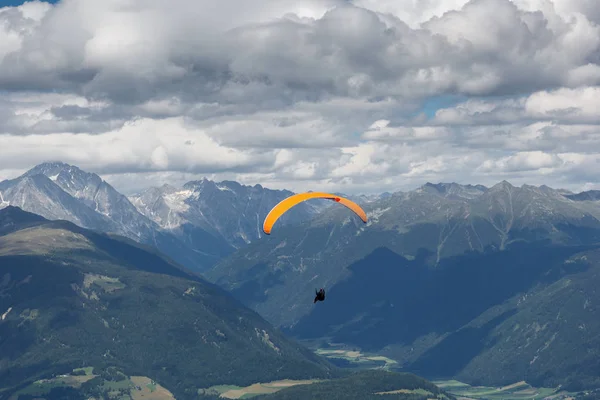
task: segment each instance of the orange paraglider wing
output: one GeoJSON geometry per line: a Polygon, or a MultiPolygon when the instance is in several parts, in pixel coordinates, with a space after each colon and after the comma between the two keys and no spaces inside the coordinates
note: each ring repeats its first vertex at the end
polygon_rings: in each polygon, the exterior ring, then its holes
{"type": "Polygon", "coordinates": [[[304,201],[315,198],[320,198],[329,199],[339,203],[347,207],[360,217],[363,222],[367,223],[367,216],[364,210],[359,205],[348,199],[328,193],[320,192],[307,192],[305,193],[295,194],[283,200],[274,207],[271,210],[264,220],[263,229],[264,233],[268,235],[271,231],[274,224],[287,210],[304,201]]]}

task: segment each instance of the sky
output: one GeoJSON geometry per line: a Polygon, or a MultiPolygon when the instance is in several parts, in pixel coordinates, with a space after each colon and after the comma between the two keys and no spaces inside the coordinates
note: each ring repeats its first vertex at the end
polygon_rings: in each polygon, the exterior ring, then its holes
{"type": "Polygon", "coordinates": [[[0,179],[13,178],[43,161],[63,161],[98,174],[126,194],[166,183],[177,185],[202,177],[297,191],[324,190],[353,194],[413,189],[427,182],[453,182],[492,185],[506,179],[513,184],[544,184],[576,191],[600,188],[600,8],[594,0],[63,0],[56,3],[1,1],[0,26],[0,179]]]}

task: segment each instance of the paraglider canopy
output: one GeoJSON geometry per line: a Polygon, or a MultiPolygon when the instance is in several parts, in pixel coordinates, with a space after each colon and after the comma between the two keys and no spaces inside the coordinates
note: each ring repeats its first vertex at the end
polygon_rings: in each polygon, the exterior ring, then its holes
{"type": "Polygon", "coordinates": [[[332,200],[345,206],[351,210],[360,217],[363,222],[367,223],[367,216],[364,210],[357,204],[348,199],[328,193],[320,192],[306,192],[293,195],[283,200],[274,207],[265,218],[263,226],[263,230],[265,234],[269,235],[275,222],[286,212],[291,208],[304,201],[315,198],[320,198],[332,200]]]}

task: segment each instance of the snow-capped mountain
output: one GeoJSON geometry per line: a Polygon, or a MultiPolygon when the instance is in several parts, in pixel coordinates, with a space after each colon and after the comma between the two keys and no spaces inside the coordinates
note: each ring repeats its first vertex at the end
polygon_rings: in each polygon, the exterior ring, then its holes
{"type": "MultiPolygon", "coordinates": [[[[85,228],[122,235],[138,242],[151,245],[181,264],[198,271],[204,271],[224,256],[262,237],[262,222],[272,207],[294,193],[283,190],[270,190],[259,185],[245,186],[233,181],[215,182],[206,179],[189,182],[179,189],[166,184],[158,188],[150,188],[139,195],[127,198],[96,174],[84,171],[75,166],[59,162],[48,162],[36,166],[16,179],[0,182],[0,209],[12,205],[52,220],[59,219],[67,220],[85,228]]],[[[294,207],[277,222],[279,226],[308,221],[322,208],[328,206],[331,202],[314,200],[294,207]]]]}
{"type": "Polygon", "coordinates": [[[105,216],[96,212],[67,193],[59,186],[46,176],[41,174],[26,174],[16,179],[0,182],[0,196],[3,208],[10,205],[19,207],[27,211],[33,212],[48,219],[64,219],[81,226],[103,231],[117,231],[118,225],[105,216]]]}
{"type": "Polygon", "coordinates": [[[167,184],[160,187],[153,187],[146,190],[143,193],[129,197],[132,204],[136,207],[138,211],[165,229],[174,229],[188,222],[180,215],[189,209],[189,206],[184,202],[193,195],[193,191],[182,189],[181,190],[167,184]]]}
{"type": "MultiPolygon", "coordinates": [[[[248,186],[232,181],[215,182],[205,179],[186,183],[181,189],[168,185],[152,188],[129,198],[139,211],[164,229],[182,234],[193,227],[207,231],[219,236],[234,248],[240,248],[263,237],[262,224],[270,209],[279,202],[295,193],[285,190],[271,190],[260,185],[248,186]]],[[[324,200],[314,200],[296,206],[283,215],[277,223],[281,226],[309,221],[322,209],[331,203],[324,200]]]]}
{"type": "Polygon", "coordinates": [[[39,164],[16,179],[0,182],[0,208],[12,205],[52,220],[59,219],[67,220],[85,228],[121,235],[141,243],[151,245],[183,265],[196,270],[202,270],[210,266],[223,255],[214,250],[214,244],[209,241],[195,248],[191,247],[170,232],[165,231],[157,224],[139,212],[129,200],[96,174],[84,171],[75,166],[57,162],[39,164]]]}
{"type": "Polygon", "coordinates": [[[97,213],[114,222],[115,232],[136,240],[147,241],[159,227],[137,211],[137,210],[126,197],[120,193],[96,174],[83,171],[78,167],[58,162],[41,164],[26,172],[22,177],[32,177],[43,175],[47,177],[67,193],[97,213]]]}

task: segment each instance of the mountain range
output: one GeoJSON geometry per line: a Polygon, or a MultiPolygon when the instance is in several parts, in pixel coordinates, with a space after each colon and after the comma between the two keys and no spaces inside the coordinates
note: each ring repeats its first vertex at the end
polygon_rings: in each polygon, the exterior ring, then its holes
{"type": "MultiPolygon", "coordinates": [[[[262,222],[272,207],[285,198],[292,195],[291,191],[266,189],[260,185],[246,186],[233,181],[214,182],[207,179],[185,183],[181,189],[166,184],[158,188],[154,187],[129,198],[138,211],[166,231],[174,233],[192,247],[202,245],[202,240],[194,239],[194,231],[200,229],[213,235],[223,241],[225,245],[223,255],[227,254],[263,237],[262,222]]],[[[322,202],[302,203],[282,217],[279,222],[283,225],[308,221],[328,203],[322,202]]]]}
{"type": "Polygon", "coordinates": [[[576,194],[543,186],[514,186],[504,181],[491,187],[451,184],[427,184],[413,191],[401,192],[363,204],[370,221],[365,225],[345,207],[331,207],[305,224],[283,227],[266,239],[251,244],[223,260],[204,274],[208,279],[220,285],[286,333],[317,347],[335,343],[390,357],[407,370],[431,378],[457,378],[472,384],[503,385],[524,379],[533,384],[553,387],[563,385],[573,388],[600,386],[598,356],[600,349],[597,307],[600,303],[596,287],[600,285],[600,203],[592,192],[576,194]],[[327,288],[327,301],[312,305],[313,291],[319,287],[327,288]]]}
{"type": "Polygon", "coordinates": [[[517,188],[504,180],[493,186],[428,183],[412,191],[350,197],[364,207],[370,221],[364,225],[350,210],[320,200],[303,203],[288,212],[268,237],[261,234],[262,221],[272,206],[293,193],[229,182],[192,181],[179,188],[163,185],[126,198],[96,175],[62,163],[44,163],[13,180],[0,182],[0,206],[15,205],[50,219],[62,219],[102,232],[126,236],[141,244],[152,246],[222,288],[284,332],[315,346],[327,347],[331,343],[341,343],[395,359],[406,369],[430,377],[457,377],[473,384],[504,384],[523,379],[542,385],[565,385],[575,388],[599,385],[597,326],[597,298],[600,232],[600,196],[597,191],[576,193],[544,186],[523,185],[517,188]],[[327,301],[313,305],[313,289],[326,287],[327,301]]]}
{"type": "Polygon", "coordinates": [[[545,241],[564,245],[594,243],[600,239],[600,202],[579,197],[572,199],[572,194],[544,186],[538,187],[527,185],[516,187],[504,181],[489,188],[480,185],[438,184],[428,183],[413,191],[396,193],[362,205],[370,219],[366,225],[344,207],[330,207],[308,222],[299,225],[283,227],[265,239],[251,244],[221,261],[205,274],[208,279],[221,285],[278,326],[291,326],[313,307],[305,300],[316,287],[330,287],[348,276],[348,266],[362,259],[381,246],[387,248],[410,260],[421,257],[424,264],[433,269],[445,259],[470,253],[483,254],[504,250],[515,244],[545,241]]]}
{"type": "MultiPolygon", "coordinates": [[[[257,185],[251,187],[228,181],[218,183],[206,179],[190,182],[179,188],[166,185],[150,189],[129,198],[119,192],[96,174],[83,171],[77,167],[60,162],[48,162],[36,166],[17,178],[0,182],[0,208],[12,205],[52,220],[63,219],[74,223],[79,226],[107,233],[122,235],[144,244],[151,245],[183,265],[195,271],[203,271],[211,267],[215,262],[251,241],[261,237],[262,221],[272,206],[294,193],[283,190],[270,190],[257,185]]],[[[279,223],[282,225],[309,220],[320,208],[318,203],[300,205],[283,217],[279,223]]]]}

